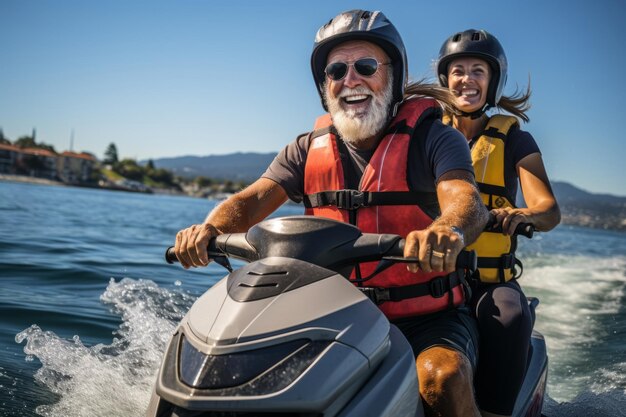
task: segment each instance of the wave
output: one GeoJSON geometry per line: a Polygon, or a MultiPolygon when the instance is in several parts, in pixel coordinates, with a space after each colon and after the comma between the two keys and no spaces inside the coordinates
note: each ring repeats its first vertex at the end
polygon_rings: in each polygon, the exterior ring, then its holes
{"type": "Polygon", "coordinates": [[[111,281],[100,298],[103,302],[112,306],[113,311],[121,316],[122,323],[110,345],[102,344],[87,347],[76,334],[71,340],[62,339],[52,332],[42,330],[39,326],[34,325],[18,334],[15,339],[17,343],[27,342],[24,348],[28,360],[39,359],[41,367],[35,374],[35,379],[59,396],[59,401],[53,404],[38,405],[36,413],[46,417],[113,416],[140,416],[145,412],[164,348],[177,323],[188,310],[195,298],[181,291],[170,291],[159,288],[153,281],[124,279],[119,282],[111,281]]]}
{"type": "Polygon", "coordinates": [[[626,295],[626,256],[594,256],[551,254],[538,254],[524,259],[525,271],[520,281],[527,295],[538,297],[541,301],[535,326],[545,337],[548,348],[549,362],[549,375],[548,394],[558,401],[572,401],[576,403],[584,403],[581,393],[590,398],[607,394],[610,399],[618,397],[623,404],[626,392],[626,353],[623,348],[623,338],[626,333],[626,312],[624,308],[626,295]]]}

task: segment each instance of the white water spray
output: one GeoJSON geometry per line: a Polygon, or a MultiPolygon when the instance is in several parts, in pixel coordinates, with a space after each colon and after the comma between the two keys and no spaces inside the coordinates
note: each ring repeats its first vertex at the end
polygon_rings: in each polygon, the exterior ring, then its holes
{"type": "Polygon", "coordinates": [[[43,366],[35,373],[35,379],[61,398],[57,403],[37,406],[36,412],[47,417],[118,416],[123,417],[143,415],[146,409],[164,348],[178,321],[182,318],[193,302],[193,297],[179,292],[173,292],[160,288],[152,281],[125,279],[117,283],[112,279],[102,297],[102,301],[113,306],[114,312],[121,315],[122,323],[118,332],[110,345],[99,344],[89,347],[85,346],[77,335],[71,340],[62,339],[50,331],[45,331],[34,325],[18,334],[15,339],[19,343],[26,340],[25,352],[30,360],[37,358],[43,366]]]}

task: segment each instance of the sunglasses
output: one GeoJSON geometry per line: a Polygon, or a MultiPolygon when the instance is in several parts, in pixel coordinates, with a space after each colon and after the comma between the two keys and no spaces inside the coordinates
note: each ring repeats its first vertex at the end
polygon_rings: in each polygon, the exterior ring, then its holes
{"type": "Polygon", "coordinates": [[[380,65],[389,65],[389,63],[383,63],[379,62],[374,58],[363,58],[352,62],[334,62],[327,65],[324,71],[327,76],[333,81],[340,81],[347,75],[348,69],[351,65],[355,70],[356,72],[362,76],[369,77],[376,73],[380,65]]]}

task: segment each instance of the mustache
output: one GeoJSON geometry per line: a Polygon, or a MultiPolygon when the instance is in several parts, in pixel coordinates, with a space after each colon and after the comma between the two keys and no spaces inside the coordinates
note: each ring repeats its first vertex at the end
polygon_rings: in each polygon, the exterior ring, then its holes
{"type": "Polygon", "coordinates": [[[354,88],[346,88],[348,87],[343,88],[341,92],[339,93],[338,98],[344,98],[353,95],[361,94],[368,95],[373,95],[373,91],[366,87],[362,86],[358,86],[354,88]]]}

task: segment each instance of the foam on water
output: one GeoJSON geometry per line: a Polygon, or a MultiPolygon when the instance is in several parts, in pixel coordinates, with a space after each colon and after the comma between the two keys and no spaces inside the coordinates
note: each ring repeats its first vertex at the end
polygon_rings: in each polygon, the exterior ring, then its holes
{"type": "Polygon", "coordinates": [[[623,340],[626,328],[623,309],[626,290],[626,256],[603,258],[577,255],[573,256],[556,255],[528,258],[525,262],[525,273],[520,282],[528,295],[537,295],[542,300],[537,312],[537,321],[535,326],[546,338],[550,363],[548,394],[555,400],[569,402],[568,407],[579,403],[578,409],[569,408],[569,412],[561,415],[571,415],[576,410],[589,410],[589,400],[610,404],[613,400],[615,414],[597,414],[602,415],[623,415],[626,404],[626,363],[619,361],[619,357],[626,359],[623,340]]]}
{"type": "Polygon", "coordinates": [[[30,360],[37,358],[42,365],[35,375],[36,380],[61,397],[58,403],[38,406],[36,412],[48,417],[69,416],[141,416],[145,411],[164,348],[177,323],[188,310],[194,298],[181,292],[173,292],[160,288],[152,281],[125,279],[119,282],[111,281],[101,299],[112,306],[115,312],[121,315],[122,323],[111,345],[100,344],[88,347],[76,336],[71,340],[64,340],[51,332],[45,331],[34,325],[15,336],[18,343],[26,340],[25,352],[30,360]]]}

